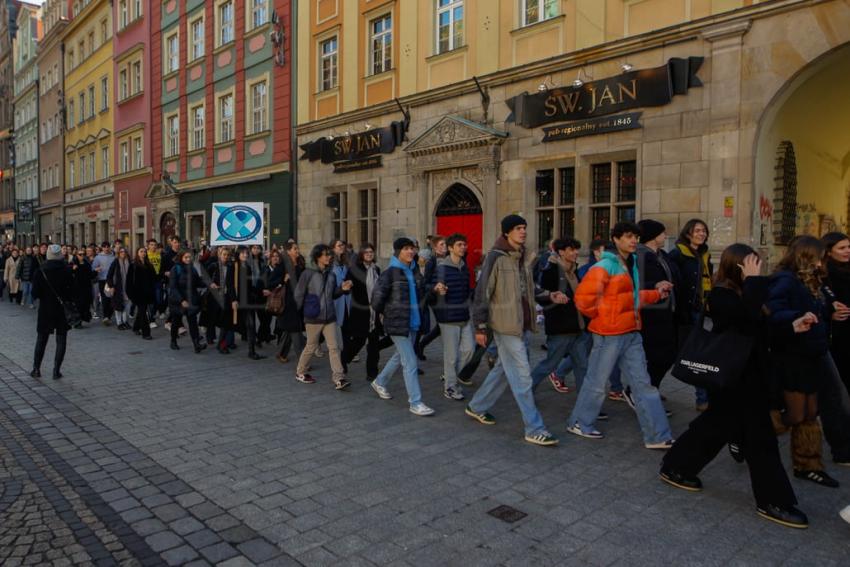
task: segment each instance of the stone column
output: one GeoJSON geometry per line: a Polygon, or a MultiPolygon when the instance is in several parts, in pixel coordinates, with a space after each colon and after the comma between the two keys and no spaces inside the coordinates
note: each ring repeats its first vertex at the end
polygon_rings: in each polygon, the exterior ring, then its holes
{"type": "Polygon", "coordinates": [[[488,159],[479,166],[482,173],[481,189],[482,193],[483,231],[482,245],[486,252],[498,233],[500,220],[498,212],[498,197],[501,187],[501,145],[494,144],[488,147],[488,159]]]}

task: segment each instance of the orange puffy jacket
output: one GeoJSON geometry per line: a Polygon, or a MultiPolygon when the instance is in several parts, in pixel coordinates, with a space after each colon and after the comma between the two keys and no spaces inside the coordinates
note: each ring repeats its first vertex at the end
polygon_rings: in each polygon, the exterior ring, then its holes
{"type": "Polygon", "coordinates": [[[603,252],[602,257],[584,276],[575,293],[575,303],[580,312],[591,319],[588,328],[592,333],[603,335],[620,335],[640,330],[641,326],[640,309],[641,305],[656,303],[662,298],[657,290],[636,290],[633,281],[640,282],[636,259],[633,265],[631,278],[628,273],[626,265],[615,253],[603,252]]]}

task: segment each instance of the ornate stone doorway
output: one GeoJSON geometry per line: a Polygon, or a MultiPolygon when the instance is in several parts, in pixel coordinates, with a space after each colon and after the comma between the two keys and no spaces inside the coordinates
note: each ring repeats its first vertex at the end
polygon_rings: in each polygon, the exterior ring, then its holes
{"type": "Polygon", "coordinates": [[[443,194],[435,211],[436,225],[436,232],[447,237],[454,233],[464,234],[468,240],[468,249],[466,261],[470,272],[471,281],[473,285],[475,269],[483,253],[483,212],[477,196],[467,187],[460,183],[454,183],[443,194]]]}

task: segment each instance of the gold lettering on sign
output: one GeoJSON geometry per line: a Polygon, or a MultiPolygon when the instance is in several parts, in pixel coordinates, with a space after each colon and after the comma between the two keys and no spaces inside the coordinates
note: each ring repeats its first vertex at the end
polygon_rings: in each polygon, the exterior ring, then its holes
{"type": "Polygon", "coordinates": [[[626,97],[636,101],[637,97],[637,90],[636,81],[634,78],[631,82],[631,87],[622,83],[617,83],[618,96],[615,98],[609,85],[605,85],[599,97],[597,99],[597,90],[592,87],[589,89],[591,94],[591,108],[589,112],[591,114],[601,107],[605,105],[611,106],[623,103],[626,97]]]}
{"type": "Polygon", "coordinates": [[[574,91],[566,93],[560,93],[556,95],[551,95],[545,100],[544,105],[546,109],[544,113],[547,117],[554,116],[558,111],[558,106],[562,114],[568,114],[576,111],[581,95],[581,91],[574,91]]]}
{"type": "Polygon", "coordinates": [[[637,99],[637,92],[636,79],[631,79],[631,90],[629,90],[627,86],[622,83],[618,83],[619,97],[619,101],[621,104],[624,100],[624,94],[626,95],[634,101],[638,100],[637,99]]]}
{"type": "Polygon", "coordinates": [[[359,153],[366,150],[370,150],[381,147],[381,140],[380,133],[376,132],[368,135],[359,136],[357,137],[356,152],[359,153]]]}

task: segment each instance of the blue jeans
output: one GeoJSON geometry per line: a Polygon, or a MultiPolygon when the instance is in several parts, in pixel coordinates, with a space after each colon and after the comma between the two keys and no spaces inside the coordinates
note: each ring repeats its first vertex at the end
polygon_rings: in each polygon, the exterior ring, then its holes
{"type": "Polygon", "coordinates": [[[458,380],[457,373],[471,360],[474,350],[475,342],[471,323],[467,321],[461,325],[445,323],[440,323],[439,327],[443,345],[443,370],[446,388],[458,389],[458,380]]]}
{"type": "Polygon", "coordinates": [[[397,350],[386,364],[375,380],[376,384],[385,387],[397,369],[401,364],[406,389],[408,394],[408,401],[411,406],[421,402],[421,393],[418,375],[418,360],[414,350],[416,331],[407,336],[390,336],[397,350]]]}
{"type": "Polygon", "coordinates": [[[494,341],[498,349],[498,362],[489,373],[469,404],[470,409],[477,413],[487,412],[498,400],[504,392],[505,388],[509,385],[521,412],[525,427],[525,435],[533,435],[547,431],[542,418],[536,407],[533,394],[529,362],[524,337],[493,333],[494,341]]]}
{"type": "MultiPolygon", "coordinates": [[[[555,372],[561,381],[564,381],[567,374],[574,370],[573,362],[571,357],[567,356],[559,363],[555,372]]],[[[611,391],[619,392],[623,392],[623,386],[620,377],[620,369],[615,367],[611,373],[609,378],[611,391]]],[[[587,340],[588,354],[590,348],[592,345],[592,340],[589,334],[587,340]]],[[[580,390],[581,386],[578,377],[576,374],[576,388],[580,390]]],[[[586,363],[585,366],[585,371],[582,378],[586,375],[586,363]]]]}
{"type": "Polygon", "coordinates": [[[645,443],[658,443],[672,439],[672,434],[658,390],[652,386],[646,367],[646,361],[642,343],[642,338],[639,332],[631,332],[623,335],[607,336],[593,334],[593,345],[590,355],[587,374],[568,424],[577,424],[585,432],[592,430],[606,395],[606,382],[615,366],[618,366],[625,384],[630,387],[635,404],[635,408],[645,443]]]}
{"type": "Polygon", "coordinates": [[[32,290],[32,281],[21,281],[22,303],[24,305],[33,305],[32,290]]]}
{"type": "Polygon", "coordinates": [[[547,357],[539,363],[531,373],[533,387],[535,388],[552,372],[566,360],[570,360],[575,379],[577,390],[581,388],[587,369],[589,352],[591,344],[589,333],[583,332],[579,334],[547,335],[547,357]],[[569,353],[569,359],[563,358],[569,353]]]}

